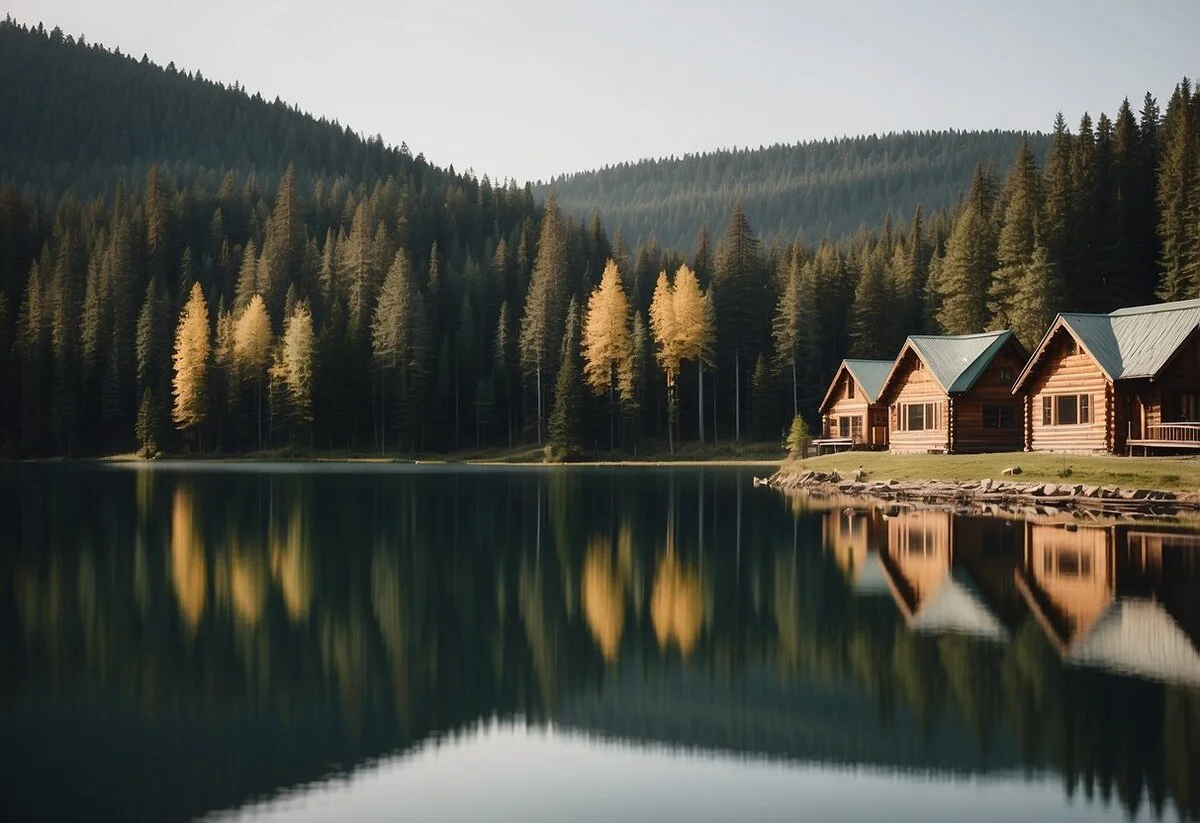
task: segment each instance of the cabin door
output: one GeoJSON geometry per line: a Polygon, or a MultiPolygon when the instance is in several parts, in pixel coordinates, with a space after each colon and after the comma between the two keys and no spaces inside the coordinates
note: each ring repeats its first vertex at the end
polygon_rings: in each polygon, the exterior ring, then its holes
{"type": "Polygon", "coordinates": [[[1145,406],[1140,396],[1134,392],[1129,392],[1126,396],[1125,408],[1128,425],[1128,439],[1135,440],[1142,439],[1145,428],[1145,406]]]}

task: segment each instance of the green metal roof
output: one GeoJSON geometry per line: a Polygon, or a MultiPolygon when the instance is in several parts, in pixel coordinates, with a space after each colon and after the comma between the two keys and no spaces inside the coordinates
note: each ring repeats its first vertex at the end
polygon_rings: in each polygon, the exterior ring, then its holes
{"type": "Polygon", "coordinates": [[[844,364],[862,390],[865,397],[870,404],[877,402],[880,392],[893,365],[893,361],[846,359],[844,364]]]}
{"type": "Polygon", "coordinates": [[[1185,301],[1117,310],[1108,315],[1098,314],[1063,313],[1060,317],[1109,378],[1115,380],[1156,376],[1188,337],[1200,324],[1200,300],[1185,301]]]}
{"type": "Polygon", "coordinates": [[[957,336],[909,336],[908,342],[933,375],[935,379],[948,394],[959,393],[970,390],[997,354],[1012,337],[1011,331],[1005,330],[980,334],[957,336]]]}

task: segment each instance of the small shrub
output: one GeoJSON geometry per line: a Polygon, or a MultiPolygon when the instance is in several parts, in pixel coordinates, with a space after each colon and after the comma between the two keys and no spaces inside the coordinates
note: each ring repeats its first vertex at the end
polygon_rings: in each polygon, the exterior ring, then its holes
{"type": "Polygon", "coordinates": [[[791,424],[783,445],[791,458],[801,458],[805,456],[812,439],[808,425],[801,415],[796,415],[791,424]]]}
{"type": "Polygon", "coordinates": [[[1057,474],[1061,478],[1068,478],[1072,476],[1073,472],[1073,468],[1070,466],[1066,466],[1057,474]]]}

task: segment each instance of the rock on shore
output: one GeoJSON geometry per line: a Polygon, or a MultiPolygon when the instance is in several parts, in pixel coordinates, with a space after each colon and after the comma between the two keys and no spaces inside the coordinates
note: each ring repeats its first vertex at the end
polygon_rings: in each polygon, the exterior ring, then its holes
{"type": "Polygon", "coordinates": [[[1008,508],[1030,507],[1058,511],[1082,509],[1105,509],[1124,512],[1171,513],[1181,510],[1200,510],[1200,495],[1148,489],[1133,489],[1105,486],[983,479],[976,481],[866,481],[865,473],[855,472],[853,477],[844,477],[837,472],[803,471],[781,471],[758,483],[782,490],[806,490],[817,493],[870,497],[878,500],[959,506],[995,504],[1008,508]]]}

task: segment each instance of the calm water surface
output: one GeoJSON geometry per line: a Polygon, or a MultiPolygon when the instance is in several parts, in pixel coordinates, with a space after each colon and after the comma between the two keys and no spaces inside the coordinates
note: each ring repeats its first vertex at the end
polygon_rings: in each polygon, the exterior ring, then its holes
{"type": "Polygon", "coordinates": [[[1035,522],[823,507],[752,487],[748,470],[487,468],[218,465],[0,467],[0,816],[7,820],[418,820],[422,821],[1003,820],[1200,819],[1200,531],[1180,525],[1035,522]]]}

